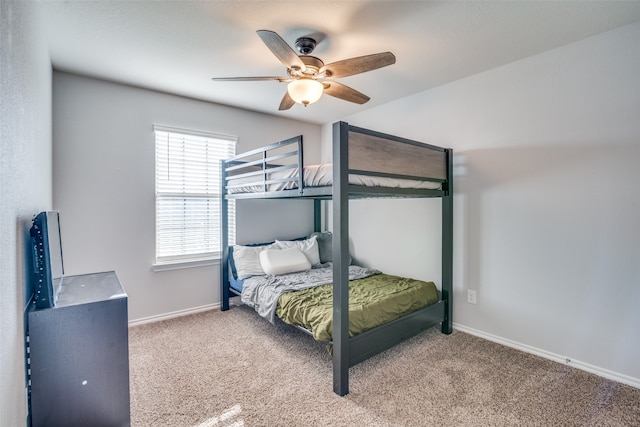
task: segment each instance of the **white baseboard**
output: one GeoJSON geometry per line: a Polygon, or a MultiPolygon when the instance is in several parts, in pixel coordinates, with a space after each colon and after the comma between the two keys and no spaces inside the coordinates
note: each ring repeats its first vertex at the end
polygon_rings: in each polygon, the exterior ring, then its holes
{"type": "Polygon", "coordinates": [[[192,308],[173,312],[156,315],[138,319],[131,320],[127,323],[129,327],[136,326],[144,324],[156,322],[169,319],[183,316],[202,312],[221,308],[220,307],[220,303],[216,303],[192,308]]]}
{"type": "Polygon", "coordinates": [[[525,352],[531,354],[563,364],[574,367],[581,370],[592,373],[601,377],[622,383],[640,389],[640,379],[612,371],[560,355],[507,339],[465,326],[459,324],[453,323],[453,328],[460,331],[525,352]]]}

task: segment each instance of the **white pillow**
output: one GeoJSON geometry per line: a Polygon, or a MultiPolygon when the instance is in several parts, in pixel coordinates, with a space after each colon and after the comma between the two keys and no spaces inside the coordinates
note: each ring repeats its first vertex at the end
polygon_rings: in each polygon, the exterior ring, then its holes
{"type": "Polygon", "coordinates": [[[319,248],[316,236],[313,236],[308,239],[304,240],[288,241],[282,241],[276,240],[273,246],[281,249],[296,248],[303,252],[312,266],[317,265],[321,263],[319,253],[319,248]]]}
{"type": "Polygon", "coordinates": [[[304,253],[297,248],[292,247],[287,249],[268,249],[260,252],[259,256],[260,264],[265,273],[269,275],[273,275],[284,274],[307,270],[311,269],[311,265],[304,253]]]}
{"type": "Polygon", "coordinates": [[[264,275],[265,273],[260,264],[259,254],[263,251],[271,247],[271,245],[259,246],[249,246],[233,245],[233,259],[236,269],[238,279],[242,280],[248,277],[256,275],[264,275]]]}

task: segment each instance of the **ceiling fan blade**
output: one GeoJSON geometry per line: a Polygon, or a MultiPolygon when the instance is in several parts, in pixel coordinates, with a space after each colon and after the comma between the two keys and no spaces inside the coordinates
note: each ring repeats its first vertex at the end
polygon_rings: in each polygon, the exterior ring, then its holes
{"type": "Polygon", "coordinates": [[[280,112],[281,111],[290,109],[295,103],[295,102],[291,97],[287,91],[282,99],[279,108],[280,112]]]}
{"type": "Polygon", "coordinates": [[[324,72],[326,73],[326,77],[337,78],[345,77],[381,68],[395,63],[397,58],[390,52],[384,52],[339,61],[326,65],[320,69],[320,75],[324,72]]]}
{"type": "Polygon", "coordinates": [[[260,76],[256,77],[228,77],[212,78],[212,80],[217,81],[265,81],[276,80],[282,82],[287,82],[293,80],[289,77],[265,76],[260,76]]]}
{"type": "Polygon", "coordinates": [[[324,93],[328,95],[336,97],[347,101],[352,102],[359,104],[363,104],[369,101],[370,98],[362,93],[354,89],[340,83],[335,82],[323,81],[324,93]]]}
{"type": "Polygon", "coordinates": [[[277,58],[288,68],[296,68],[302,71],[306,69],[305,65],[294,50],[275,32],[268,30],[258,30],[257,33],[262,40],[277,58]]]}

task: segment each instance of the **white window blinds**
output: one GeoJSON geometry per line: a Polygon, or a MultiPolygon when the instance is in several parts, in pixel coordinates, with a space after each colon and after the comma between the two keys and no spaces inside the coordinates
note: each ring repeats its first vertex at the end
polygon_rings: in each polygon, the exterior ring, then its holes
{"type": "MultiPolygon", "coordinates": [[[[221,225],[220,220],[221,208],[221,161],[234,155],[237,138],[233,137],[158,126],[154,126],[156,146],[156,264],[214,259],[219,258],[221,251],[221,225]]],[[[229,204],[229,244],[235,243],[235,203],[231,200],[229,204]]]]}

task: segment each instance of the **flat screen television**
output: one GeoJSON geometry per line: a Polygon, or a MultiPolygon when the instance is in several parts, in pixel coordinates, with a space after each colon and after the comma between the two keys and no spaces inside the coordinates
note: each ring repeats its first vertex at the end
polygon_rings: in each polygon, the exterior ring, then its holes
{"type": "Polygon", "coordinates": [[[54,306],[63,281],[64,271],[60,227],[59,211],[43,211],[34,217],[30,233],[33,251],[34,297],[34,302],[37,308],[49,308],[54,306]]]}

